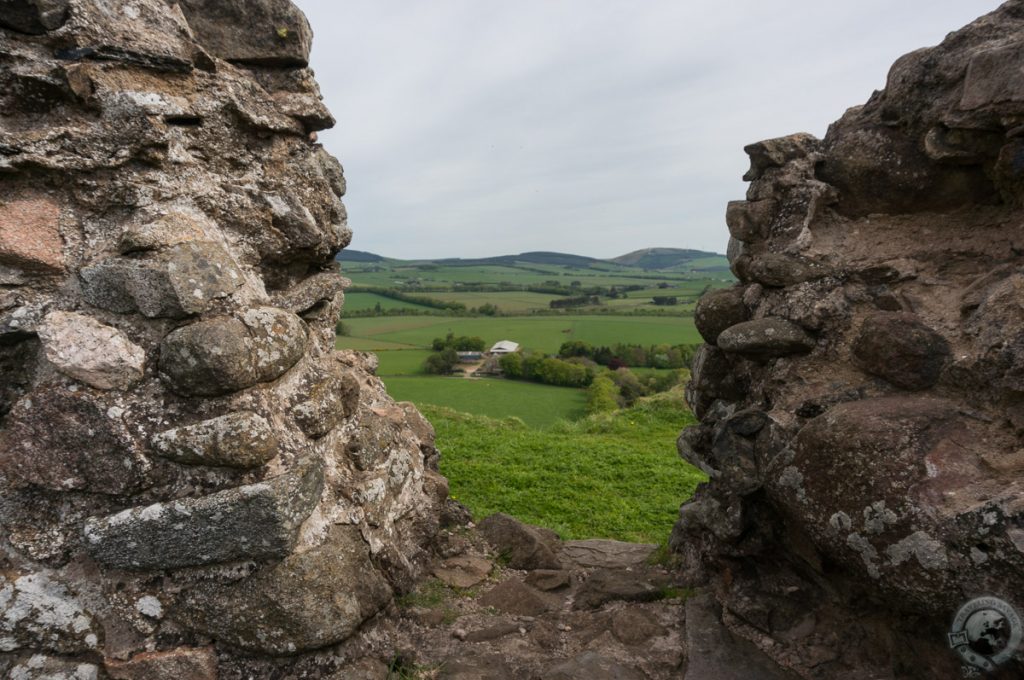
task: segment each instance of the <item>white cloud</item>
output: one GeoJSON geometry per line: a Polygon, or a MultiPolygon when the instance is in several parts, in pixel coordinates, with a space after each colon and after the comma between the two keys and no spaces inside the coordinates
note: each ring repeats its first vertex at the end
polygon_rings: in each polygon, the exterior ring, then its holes
{"type": "Polygon", "coordinates": [[[607,257],[643,247],[670,246],[724,251],[727,236],[723,218],[726,201],[744,196],[745,143],[804,130],[821,136],[830,122],[883,86],[889,65],[902,53],[939,42],[946,33],[995,8],[998,0],[860,0],[856,2],[724,0],[518,0],[514,4],[492,0],[296,0],[315,28],[313,63],[326,101],[340,123],[320,138],[345,165],[349,183],[348,209],[355,236],[352,247],[397,257],[483,256],[531,250],[555,250],[607,257]]]}

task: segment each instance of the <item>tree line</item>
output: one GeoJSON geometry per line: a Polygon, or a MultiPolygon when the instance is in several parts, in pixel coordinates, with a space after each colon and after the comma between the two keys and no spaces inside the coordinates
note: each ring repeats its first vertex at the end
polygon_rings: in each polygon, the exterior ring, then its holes
{"type": "Polygon", "coordinates": [[[625,367],[672,368],[688,368],[699,345],[693,344],[680,344],[674,345],[662,344],[645,346],[637,344],[618,343],[611,346],[596,346],[584,341],[575,340],[563,342],[557,355],[562,358],[584,357],[600,365],[613,369],[625,367]]]}

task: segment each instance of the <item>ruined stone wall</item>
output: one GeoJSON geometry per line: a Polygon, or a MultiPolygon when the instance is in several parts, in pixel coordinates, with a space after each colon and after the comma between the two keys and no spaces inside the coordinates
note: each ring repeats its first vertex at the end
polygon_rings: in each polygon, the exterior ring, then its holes
{"type": "Polygon", "coordinates": [[[272,676],[260,659],[304,654],[342,641],[415,579],[448,489],[437,471],[432,429],[414,409],[388,398],[367,354],[334,351],[334,328],[345,285],[332,256],[348,243],[342,168],[316,141],[316,131],[334,125],[307,64],[312,32],[302,14],[286,0],[1,0],[0,10],[0,673],[17,678],[195,678],[272,676]]]}
{"type": "MultiPolygon", "coordinates": [[[[751,144],[748,199],[728,205],[729,257],[740,284],[702,298],[695,319],[705,342],[696,362],[687,398],[701,422],[680,436],[679,452],[711,478],[682,509],[672,543],[715,589],[728,625],[807,678],[960,677],[960,662],[945,639],[958,607],[977,595],[996,595],[1024,610],[1024,77],[1024,2],[1013,0],[931,48],[907,54],[892,66],[886,87],[832,125],[823,141],[803,134],[751,144]]],[[[1001,666],[1005,677],[1024,677],[1021,663],[1001,666]]]]}

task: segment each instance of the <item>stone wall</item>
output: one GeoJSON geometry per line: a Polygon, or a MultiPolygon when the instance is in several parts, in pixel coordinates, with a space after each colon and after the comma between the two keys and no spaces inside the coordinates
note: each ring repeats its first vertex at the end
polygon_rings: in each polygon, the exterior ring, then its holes
{"type": "Polygon", "coordinates": [[[0,525],[0,672],[16,678],[213,678],[259,667],[259,658],[297,655],[338,644],[418,577],[448,489],[437,471],[432,429],[411,405],[393,403],[373,373],[375,359],[357,352],[334,352],[334,326],[346,287],[332,256],[348,243],[342,168],[316,141],[316,131],[334,125],[307,64],[312,32],[303,15],[287,0],[3,0],[0,4],[0,525]]]}
{"type": "MultiPolygon", "coordinates": [[[[947,635],[958,607],[979,594],[996,595],[1024,610],[1024,77],[1024,2],[1014,0],[930,48],[904,55],[891,69],[886,87],[832,125],[822,141],[804,133],[749,145],[748,199],[728,204],[729,258],[740,284],[702,298],[695,321],[706,342],[697,358],[687,398],[701,422],[679,438],[679,452],[711,478],[682,509],[672,543],[712,587],[724,608],[725,623],[806,678],[960,677],[960,659],[948,648],[947,635]]],[[[1006,678],[1024,672],[1011,661],[1002,667],[1006,678]]]]}

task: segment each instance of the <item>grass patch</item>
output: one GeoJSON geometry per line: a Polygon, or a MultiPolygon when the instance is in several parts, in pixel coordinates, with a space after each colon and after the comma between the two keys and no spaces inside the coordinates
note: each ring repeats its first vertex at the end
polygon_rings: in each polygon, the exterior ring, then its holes
{"type": "Polygon", "coordinates": [[[344,319],[350,335],[338,339],[338,346],[356,349],[377,349],[428,348],[433,339],[448,334],[478,336],[484,338],[488,345],[503,339],[516,341],[525,348],[555,354],[564,341],[581,340],[596,345],[612,345],[616,343],[653,344],[684,344],[701,342],[691,317],[629,317],[602,315],[567,315],[561,316],[484,317],[450,317],[428,316],[402,317],[377,317],[344,319]]]}
{"type": "Polygon", "coordinates": [[[551,426],[562,419],[571,420],[584,416],[587,395],[584,390],[543,385],[497,378],[468,379],[460,377],[412,376],[394,375],[383,378],[390,395],[398,401],[411,401],[419,407],[444,407],[465,413],[469,412],[498,419],[518,418],[514,422],[525,429],[551,426]]]}
{"type": "Polygon", "coordinates": [[[395,309],[413,309],[427,312],[431,311],[431,307],[399,300],[374,293],[354,291],[346,293],[343,309],[345,313],[352,313],[358,311],[373,310],[378,304],[382,310],[395,309]]]}
{"type": "Polygon", "coordinates": [[[408,608],[418,607],[423,608],[435,608],[441,606],[448,599],[449,593],[447,586],[437,579],[432,578],[424,580],[418,584],[415,589],[399,597],[395,601],[399,607],[408,608]]]}
{"type": "Polygon", "coordinates": [[[422,410],[436,427],[438,448],[442,451],[441,468],[450,481],[452,496],[468,506],[478,520],[500,510],[529,523],[549,527],[566,539],[600,537],[630,541],[659,543],[669,534],[680,505],[706,476],[678,458],[674,442],[681,428],[695,421],[684,405],[679,389],[675,391],[643,399],[630,409],[587,417],[575,423],[562,421],[544,430],[531,429],[516,419],[494,419],[427,405],[422,410]]]}
{"type": "Polygon", "coordinates": [[[424,364],[431,351],[418,349],[407,349],[403,350],[383,350],[375,352],[379,359],[378,376],[400,376],[423,375],[424,364]]]}
{"type": "MultiPolygon", "coordinates": [[[[346,336],[336,336],[335,349],[347,349],[376,352],[390,350],[416,350],[420,349],[419,347],[385,341],[373,338],[354,337],[346,336]]],[[[349,324],[348,319],[344,323],[349,324]]]]}

